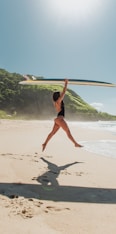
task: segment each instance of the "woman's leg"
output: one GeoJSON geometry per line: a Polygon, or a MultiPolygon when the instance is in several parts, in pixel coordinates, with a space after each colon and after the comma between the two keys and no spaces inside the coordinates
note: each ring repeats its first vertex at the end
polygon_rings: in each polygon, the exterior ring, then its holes
{"type": "Polygon", "coordinates": [[[61,128],[62,126],[62,128],[66,133],[69,139],[74,143],[75,147],[82,147],[82,145],[81,145],[75,141],[75,140],[72,135],[68,126],[65,120],[63,119],[65,118],[59,118],[55,120],[57,121],[56,122],[61,128]]]}
{"type": "Polygon", "coordinates": [[[45,141],[42,145],[42,150],[43,152],[48,142],[57,131],[59,130],[60,126],[55,122],[52,130],[47,137],[45,141]]]}

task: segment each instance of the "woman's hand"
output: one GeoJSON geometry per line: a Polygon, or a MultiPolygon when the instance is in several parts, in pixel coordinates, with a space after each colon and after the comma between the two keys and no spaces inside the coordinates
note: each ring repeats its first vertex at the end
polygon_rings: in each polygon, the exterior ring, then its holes
{"type": "Polygon", "coordinates": [[[65,79],[65,84],[68,84],[68,79],[65,79]]]}

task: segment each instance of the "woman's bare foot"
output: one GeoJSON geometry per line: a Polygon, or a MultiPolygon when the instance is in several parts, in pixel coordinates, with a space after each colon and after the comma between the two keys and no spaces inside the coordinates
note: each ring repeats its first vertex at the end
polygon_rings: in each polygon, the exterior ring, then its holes
{"type": "Polygon", "coordinates": [[[83,146],[77,143],[75,143],[75,147],[83,147],[83,146]]]}
{"type": "Polygon", "coordinates": [[[45,142],[43,145],[42,143],[42,151],[44,151],[46,146],[45,142]]]}

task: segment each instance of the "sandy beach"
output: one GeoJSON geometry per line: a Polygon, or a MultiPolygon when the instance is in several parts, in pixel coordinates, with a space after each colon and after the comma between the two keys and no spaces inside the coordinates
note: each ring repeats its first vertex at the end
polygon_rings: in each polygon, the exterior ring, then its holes
{"type": "MultiPolygon", "coordinates": [[[[52,139],[43,153],[41,146],[52,127],[53,122],[45,121],[0,120],[0,234],[41,234],[45,233],[56,234],[105,234],[116,234],[116,159],[106,157],[89,152],[84,148],[75,148],[61,129],[52,139]]],[[[76,127],[71,125],[70,128],[72,133],[76,140],[80,143],[86,140],[107,139],[116,140],[116,135],[113,135],[109,132],[99,131],[76,127]]]]}

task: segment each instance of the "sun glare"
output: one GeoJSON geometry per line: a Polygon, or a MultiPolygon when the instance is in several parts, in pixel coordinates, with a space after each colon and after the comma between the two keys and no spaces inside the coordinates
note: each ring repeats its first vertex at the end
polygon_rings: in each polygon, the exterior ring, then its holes
{"type": "Polygon", "coordinates": [[[96,10],[99,15],[99,12],[102,7],[104,0],[49,0],[49,6],[52,11],[52,14],[56,17],[62,20],[69,21],[74,20],[78,21],[82,20],[86,20],[90,18],[91,18],[91,16],[96,14],[96,10]]]}

